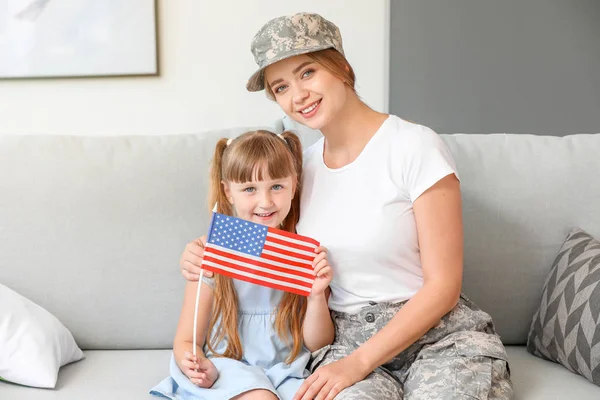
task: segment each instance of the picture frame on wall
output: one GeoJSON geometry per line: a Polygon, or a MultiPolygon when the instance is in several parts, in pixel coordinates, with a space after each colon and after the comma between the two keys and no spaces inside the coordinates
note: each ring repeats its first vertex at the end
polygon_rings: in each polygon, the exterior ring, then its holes
{"type": "Polygon", "coordinates": [[[157,9],[156,0],[0,0],[0,79],[79,77],[122,76],[158,76],[157,9]]]}

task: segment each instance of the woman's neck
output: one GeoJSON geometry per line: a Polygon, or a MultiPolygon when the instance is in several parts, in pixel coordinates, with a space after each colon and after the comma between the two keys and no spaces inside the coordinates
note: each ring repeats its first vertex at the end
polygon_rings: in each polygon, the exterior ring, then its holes
{"type": "Polygon", "coordinates": [[[324,158],[327,165],[332,168],[339,168],[355,160],[369,141],[388,117],[388,115],[374,111],[359,99],[357,95],[351,92],[344,107],[336,116],[336,117],[325,126],[320,129],[325,138],[324,158]]]}

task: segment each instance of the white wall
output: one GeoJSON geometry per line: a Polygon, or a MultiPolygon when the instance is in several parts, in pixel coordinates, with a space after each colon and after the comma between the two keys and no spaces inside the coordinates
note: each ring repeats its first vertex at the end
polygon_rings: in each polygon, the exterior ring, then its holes
{"type": "Polygon", "coordinates": [[[248,93],[245,89],[246,80],[256,68],[249,47],[252,36],[268,19],[301,11],[317,12],[336,23],[342,32],[346,55],[356,72],[358,92],[369,105],[380,111],[388,111],[389,0],[306,0],[299,2],[276,0],[158,0],[160,77],[144,77],[0,80],[0,134],[61,134],[84,135],[157,134],[191,133],[214,129],[238,126],[268,125],[282,114],[277,105],[266,99],[264,92],[248,93]]]}

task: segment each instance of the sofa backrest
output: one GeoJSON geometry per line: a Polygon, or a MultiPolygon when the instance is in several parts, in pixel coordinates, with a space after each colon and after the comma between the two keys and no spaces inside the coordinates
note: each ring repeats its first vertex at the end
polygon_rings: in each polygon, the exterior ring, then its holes
{"type": "Polygon", "coordinates": [[[508,344],[522,344],[526,342],[533,314],[539,305],[542,288],[555,258],[565,238],[572,228],[579,227],[600,239],[600,134],[557,137],[516,134],[456,134],[442,136],[449,146],[456,160],[461,182],[465,239],[465,250],[463,292],[493,317],[503,341],[508,344]]]}
{"type": "Polygon", "coordinates": [[[208,171],[216,141],[222,137],[233,137],[249,129],[244,128],[187,135],[99,137],[52,136],[0,136],[0,282],[34,301],[51,312],[70,329],[81,348],[89,349],[171,348],[183,296],[184,280],[179,271],[179,259],[186,243],[207,232],[210,207],[207,203],[208,171]]]}
{"type": "MultiPolygon", "coordinates": [[[[463,206],[464,240],[464,269],[463,292],[493,317],[497,330],[505,344],[525,344],[533,315],[540,303],[542,289],[549,271],[564,240],[572,228],[579,227],[600,239],[600,134],[578,134],[561,137],[520,134],[442,134],[455,159],[460,177],[463,206]]],[[[285,116],[282,121],[284,128],[300,132],[303,136],[313,138],[316,133],[285,116]]]]}
{"type": "MultiPolygon", "coordinates": [[[[0,282],[48,309],[70,329],[82,349],[170,348],[181,306],[184,282],[178,268],[180,254],[188,241],[206,232],[209,217],[206,195],[209,162],[216,142],[220,137],[234,137],[246,128],[189,135],[97,137],[47,136],[0,136],[0,282]]],[[[464,292],[493,316],[505,343],[524,343],[531,319],[539,300],[545,277],[562,242],[571,228],[577,225],[600,238],[600,135],[578,135],[562,138],[521,135],[443,135],[456,159],[462,183],[465,230],[465,265],[464,292]]],[[[314,132],[302,132],[304,145],[308,145],[316,139],[314,132]]]]}

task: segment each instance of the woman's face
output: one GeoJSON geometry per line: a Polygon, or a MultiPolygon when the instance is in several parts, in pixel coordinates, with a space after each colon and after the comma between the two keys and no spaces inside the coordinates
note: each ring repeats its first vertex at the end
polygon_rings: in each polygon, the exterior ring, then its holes
{"type": "Polygon", "coordinates": [[[265,69],[267,84],[275,95],[275,99],[286,114],[296,121],[312,129],[321,129],[333,120],[343,108],[346,102],[348,94],[346,85],[324,67],[305,55],[299,55],[276,62],[265,69]]]}

